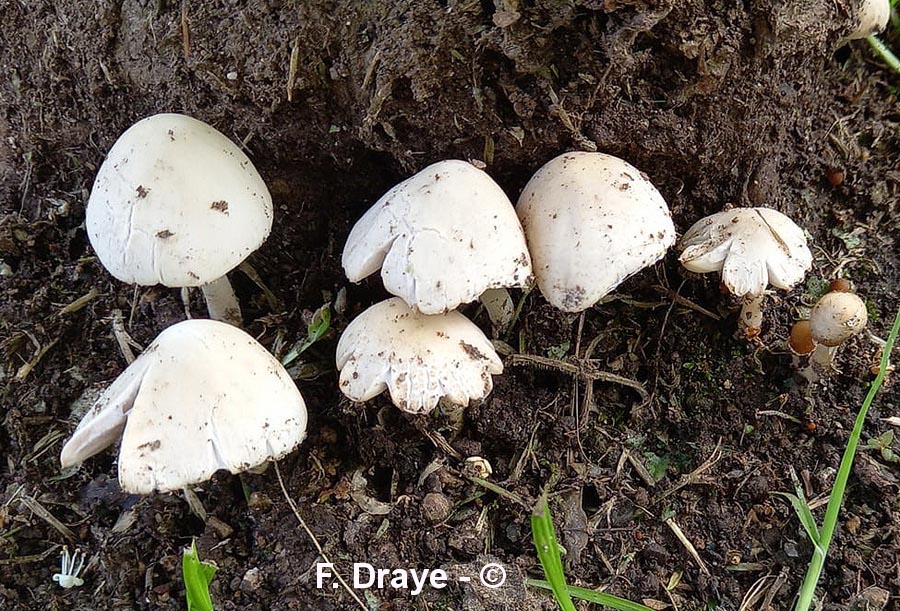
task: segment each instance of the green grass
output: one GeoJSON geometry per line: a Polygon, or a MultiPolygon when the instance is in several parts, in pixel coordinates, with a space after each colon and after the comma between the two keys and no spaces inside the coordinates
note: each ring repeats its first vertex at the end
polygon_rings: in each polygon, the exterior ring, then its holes
{"type": "Polygon", "coordinates": [[[573,597],[620,611],[653,611],[648,607],[611,595],[568,585],[566,581],[561,560],[560,546],[557,541],[554,526],[545,494],[540,499],[534,509],[531,519],[533,537],[538,556],[547,580],[527,579],[527,585],[552,591],[561,611],[576,611],[573,601],[573,597]]]}
{"type": "MultiPolygon", "coordinates": [[[[900,60],[882,40],[873,35],[865,38],[872,48],[891,69],[900,74],[900,60]]],[[[900,14],[898,14],[898,7],[900,7],[898,0],[891,0],[890,26],[892,26],[895,35],[900,35],[900,14]]],[[[886,36],[890,37],[890,27],[886,36]]]]}
{"type": "Polygon", "coordinates": [[[331,314],[330,303],[326,303],[314,313],[308,325],[307,332],[307,337],[297,343],[282,359],[282,365],[287,367],[292,363],[304,352],[317,342],[326,334],[330,327],[331,319],[331,314]]]}
{"type": "Polygon", "coordinates": [[[191,547],[184,550],[182,561],[182,569],[185,586],[187,605],[188,611],[214,611],[210,593],[209,586],[217,570],[214,565],[200,560],[195,541],[192,541],[191,547]]]}
{"type": "Polygon", "coordinates": [[[801,586],[795,611],[808,611],[812,605],[815,593],[838,521],[839,514],[868,411],[875,397],[883,383],[892,350],[900,329],[900,311],[897,312],[889,337],[883,349],[879,373],[873,381],[858,413],[838,470],[821,527],[817,527],[815,520],[799,485],[795,484],[796,494],[782,494],[789,499],[814,546],[814,551],[804,580],[801,586]]]}

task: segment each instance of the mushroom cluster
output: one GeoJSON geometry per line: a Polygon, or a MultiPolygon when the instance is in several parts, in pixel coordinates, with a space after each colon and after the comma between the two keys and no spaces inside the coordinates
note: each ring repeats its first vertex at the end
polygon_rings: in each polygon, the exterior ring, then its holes
{"type": "Polygon", "coordinates": [[[340,389],[353,401],[366,401],[387,389],[398,408],[413,413],[427,412],[441,403],[461,405],[484,398],[492,390],[492,376],[502,372],[502,361],[480,329],[454,309],[477,299],[488,290],[530,286],[533,268],[522,228],[507,195],[485,172],[465,161],[445,160],[429,166],[389,190],[357,221],[346,242],[341,263],[349,280],[358,282],[380,270],[385,289],[398,297],[371,306],[349,325],[339,341],[336,363],[340,373],[340,389]]]}
{"type": "Polygon", "coordinates": [[[380,269],[385,288],[400,298],[377,304],[352,321],[339,342],[337,360],[343,392],[354,401],[364,401],[387,389],[396,405],[407,412],[424,412],[440,403],[463,404],[485,397],[492,388],[491,374],[502,373],[502,364],[490,343],[474,325],[452,309],[481,297],[493,319],[512,308],[509,296],[496,290],[531,285],[533,260],[538,287],[549,303],[566,312],[584,312],[633,274],[658,261],[675,241],[675,230],[667,204],[645,174],[619,158],[600,153],[571,152],[551,160],[530,179],[514,209],[505,194],[486,173],[463,161],[443,161],[428,167],[390,190],[353,226],[343,254],[343,266],[350,281],[359,281],[380,269]]]}
{"type": "Polygon", "coordinates": [[[63,448],[60,458],[63,468],[77,465],[122,438],[118,464],[120,486],[133,493],[177,490],[208,479],[220,468],[236,473],[288,454],[305,438],[307,409],[298,389],[280,363],[241,328],[241,310],[226,275],[264,242],[272,226],[273,207],[268,189],[249,159],[236,144],[207,124],[181,114],[158,114],[137,122],[118,138],[98,171],[86,209],[87,235],[102,265],[116,278],[126,283],[202,288],[212,320],[187,320],[169,327],[114,381],[89,410],[63,448]]]}
{"type": "Polygon", "coordinates": [[[809,319],[798,321],[791,329],[789,345],[793,353],[800,357],[809,356],[808,366],[800,370],[800,375],[812,382],[833,372],[835,355],[839,346],[865,329],[868,321],[868,315],[865,303],[859,296],[852,292],[847,281],[838,280],[831,283],[831,290],[820,299],[811,310],[809,319]]]}

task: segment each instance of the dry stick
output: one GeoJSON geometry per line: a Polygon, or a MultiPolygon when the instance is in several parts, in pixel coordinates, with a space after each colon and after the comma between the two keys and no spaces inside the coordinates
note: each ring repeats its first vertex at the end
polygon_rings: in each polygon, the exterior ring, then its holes
{"type": "MultiPolygon", "coordinates": [[[[325,553],[322,547],[301,516],[297,507],[287,491],[278,464],[277,460],[273,462],[278,481],[284,497],[301,526],[312,541],[319,554],[324,561],[329,564],[334,565],[325,553]]],[[[335,569],[335,576],[339,582],[364,611],[370,611],[368,606],[361,600],[355,592],[340,575],[335,569]]]]}
{"type": "Polygon", "coordinates": [[[666,525],[670,528],[678,539],[689,553],[702,572],[709,577],[710,572],[700,556],[696,549],[673,518],[670,518],[664,521],[666,525]]]}

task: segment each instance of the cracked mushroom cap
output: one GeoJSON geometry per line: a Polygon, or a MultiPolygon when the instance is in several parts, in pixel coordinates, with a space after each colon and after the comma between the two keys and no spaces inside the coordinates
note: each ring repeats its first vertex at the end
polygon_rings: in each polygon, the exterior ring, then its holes
{"type": "Polygon", "coordinates": [[[522,229],[511,203],[499,186],[483,171],[464,161],[446,160],[431,165],[394,187],[378,200],[353,227],[343,253],[342,262],[347,278],[357,283],[380,269],[385,288],[425,314],[443,313],[475,300],[487,289],[529,286],[532,276],[531,263],[522,229]]]}
{"type": "Polygon", "coordinates": [[[802,229],[784,214],[770,208],[736,208],[711,215],[697,222],[685,233],[680,242],[680,263],[690,271],[700,273],[721,272],[723,282],[732,294],[740,297],[761,295],[769,284],[787,291],[802,280],[812,264],[812,256],[802,229]]]}
{"type": "Polygon", "coordinates": [[[452,404],[465,406],[488,395],[493,387],[492,375],[502,374],[503,366],[491,343],[478,327],[457,311],[429,316],[410,308],[400,298],[392,298],[369,307],[350,323],[339,340],[336,361],[340,374],[340,388],[351,400],[359,402],[367,401],[387,389],[394,404],[402,410],[412,413],[423,413],[431,410],[442,400],[452,404]]]}
{"type": "Polygon", "coordinates": [[[193,319],[168,327],[105,391],[82,420],[60,454],[63,468],[80,463],[122,438],[118,462],[120,486],[127,491],[142,494],[179,489],[206,480],[222,468],[235,474],[291,452],[305,437],[307,414],[300,392],[280,363],[247,333],[228,324],[210,320],[193,319]]]}
{"type": "Polygon", "coordinates": [[[675,242],[675,230],[667,204],[645,174],[621,159],[602,153],[570,152],[551,160],[535,173],[523,190],[516,208],[525,231],[538,285],[545,298],[558,309],[569,312],[579,312],[590,307],[629,277],[658,261],[675,242]]]}
{"type": "Polygon", "coordinates": [[[270,232],[273,214],[271,197],[262,179],[247,156],[229,139],[207,124],[181,114],[158,114],[139,121],[124,132],[111,148],[96,177],[86,210],[86,227],[91,244],[105,268],[120,281],[145,285],[161,284],[172,287],[199,286],[221,277],[238,265],[264,242],[270,232]]]}
{"type": "Polygon", "coordinates": [[[864,329],[867,323],[867,309],[863,300],[854,293],[844,292],[829,292],[818,301],[811,311],[809,321],[811,335],[815,341],[829,347],[837,346],[864,329]]]}
{"type": "Polygon", "coordinates": [[[871,35],[876,34],[884,30],[889,24],[891,8],[889,0],[862,0],[858,3],[857,10],[857,18],[856,25],[852,32],[847,36],[847,40],[863,39],[871,35]]]}

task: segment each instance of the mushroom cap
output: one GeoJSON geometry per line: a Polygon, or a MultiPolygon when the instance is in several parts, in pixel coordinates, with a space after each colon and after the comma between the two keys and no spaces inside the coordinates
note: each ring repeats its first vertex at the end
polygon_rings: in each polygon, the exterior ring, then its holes
{"type": "Polygon", "coordinates": [[[884,30],[889,22],[891,9],[889,0],[859,0],[857,10],[857,20],[856,25],[853,30],[847,37],[848,40],[862,39],[874,34],[878,33],[884,30]]]}
{"type": "Polygon", "coordinates": [[[680,262],[689,271],[701,273],[721,271],[722,281],[732,294],[740,297],[761,295],[769,284],[787,290],[802,280],[812,264],[812,256],[802,229],[784,214],[770,208],[737,208],[709,215],[696,223],[682,236],[680,262]]]}
{"type": "Polygon", "coordinates": [[[112,444],[124,430],[118,463],[120,485],[127,491],[140,494],[177,489],[209,479],[220,468],[236,473],[290,453],[305,437],[307,414],[303,399],[293,381],[277,359],[247,333],[231,325],[213,320],[193,319],[168,327],[105,391],[81,421],[70,440],[64,445],[60,459],[63,467],[78,464],[112,444]]]}
{"type": "Polygon", "coordinates": [[[816,343],[812,336],[809,320],[800,320],[793,325],[790,333],[789,344],[790,349],[795,353],[799,355],[807,355],[815,351],[816,343]]]}
{"type": "Polygon", "coordinates": [[[812,337],[818,342],[826,346],[833,347],[839,345],[865,328],[868,318],[866,305],[860,297],[853,293],[839,292],[831,292],[824,295],[812,309],[809,320],[812,337]]]}
{"type": "Polygon", "coordinates": [[[629,277],[662,258],[675,241],[675,230],[667,204],[645,174],[621,159],[603,153],[571,152],[554,158],[537,171],[524,188],[517,205],[517,212],[524,228],[532,257],[538,286],[546,299],[562,311],[575,312],[587,309],[629,277]]]}
{"type": "Polygon", "coordinates": [[[337,346],[336,363],[340,373],[340,388],[345,395],[357,402],[367,401],[387,389],[394,404],[402,410],[412,413],[424,413],[434,408],[442,399],[448,403],[464,406],[489,394],[493,386],[492,376],[503,372],[503,364],[490,342],[478,327],[457,311],[439,315],[425,315],[407,306],[402,299],[392,298],[371,306],[351,322],[342,335],[337,346]]]}
{"type": "Polygon", "coordinates": [[[124,132],[111,148],[96,177],[86,209],[86,228],[91,243],[103,266],[120,281],[145,285],[161,284],[172,287],[198,286],[224,276],[264,242],[271,228],[273,213],[271,197],[262,179],[247,156],[228,138],[207,124],[181,114],[159,114],[140,120],[124,132]]]}
{"type": "Polygon", "coordinates": [[[389,292],[402,298],[408,305],[428,314],[447,312],[476,299],[487,289],[529,286],[532,280],[531,262],[522,229],[511,203],[500,187],[483,171],[464,161],[446,160],[431,165],[389,190],[356,223],[349,236],[343,253],[342,262],[347,278],[356,283],[380,269],[384,285],[389,292]]]}

